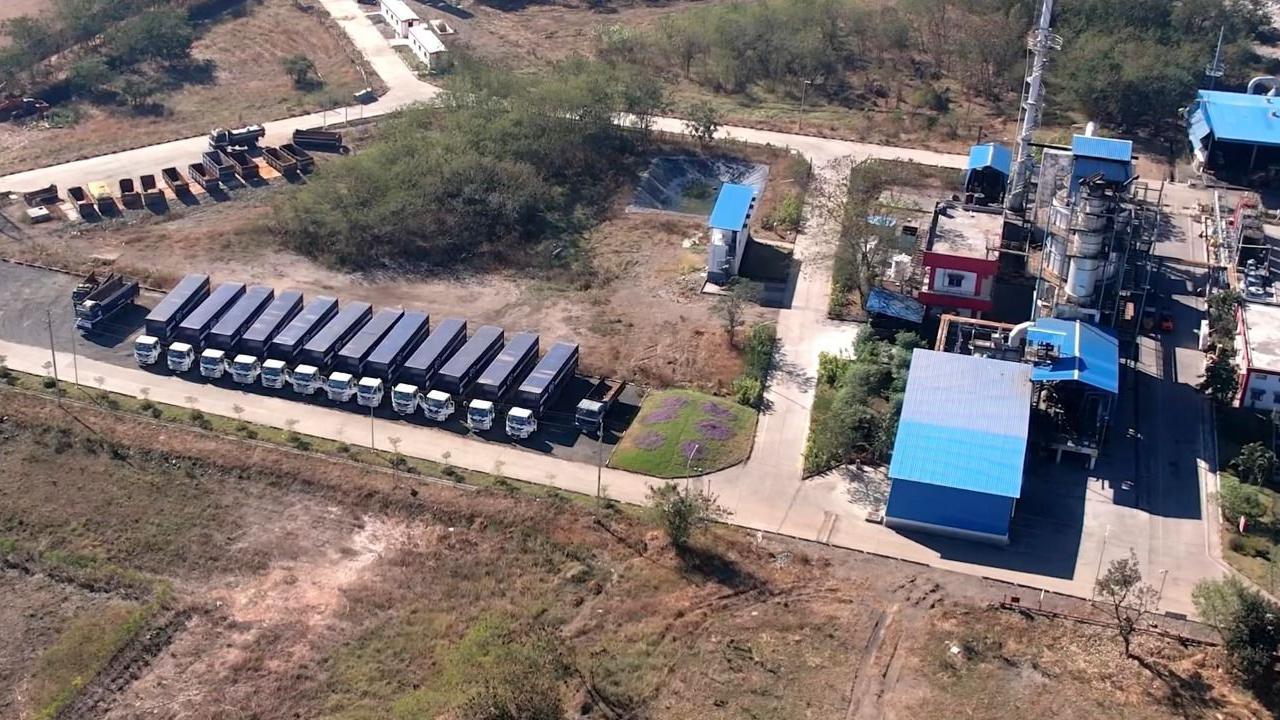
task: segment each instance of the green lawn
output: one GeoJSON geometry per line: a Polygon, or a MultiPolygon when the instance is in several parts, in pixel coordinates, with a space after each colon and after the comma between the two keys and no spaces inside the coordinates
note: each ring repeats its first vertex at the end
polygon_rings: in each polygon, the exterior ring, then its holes
{"type": "Polygon", "coordinates": [[[610,462],[611,467],[664,478],[686,477],[716,471],[742,462],[748,457],[753,443],[756,415],[753,410],[724,399],[689,390],[669,390],[650,394],[645,400],[638,416],[613,453],[610,462]]]}

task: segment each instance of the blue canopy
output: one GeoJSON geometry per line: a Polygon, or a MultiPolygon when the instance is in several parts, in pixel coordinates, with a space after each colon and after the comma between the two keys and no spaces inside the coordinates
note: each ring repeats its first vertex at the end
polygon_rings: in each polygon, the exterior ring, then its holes
{"type": "Polygon", "coordinates": [[[1033,366],[1032,380],[1038,382],[1079,381],[1113,394],[1119,390],[1119,360],[1117,339],[1107,331],[1096,326],[1079,321],[1053,318],[1040,318],[1027,333],[1028,344],[1049,344],[1055,348],[1058,357],[1051,362],[1033,366]]]}
{"type": "Polygon", "coordinates": [[[708,225],[712,228],[734,232],[739,232],[745,227],[755,195],[755,189],[746,185],[727,183],[721,187],[720,192],[711,214],[708,225]]]}
{"type": "Polygon", "coordinates": [[[966,169],[971,170],[990,167],[1009,177],[1011,173],[1013,158],[1012,151],[1007,147],[998,143],[987,143],[972,146],[970,150],[966,169]]]}

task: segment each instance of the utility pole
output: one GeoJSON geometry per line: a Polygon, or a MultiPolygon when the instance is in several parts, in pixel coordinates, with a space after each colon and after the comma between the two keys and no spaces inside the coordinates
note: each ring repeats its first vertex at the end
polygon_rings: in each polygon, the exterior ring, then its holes
{"type": "Polygon", "coordinates": [[[602,486],[603,448],[604,419],[602,414],[598,422],[597,475],[597,500],[598,504],[603,504],[602,486]]]}
{"type": "Polygon", "coordinates": [[[370,409],[370,446],[371,450],[376,450],[375,441],[375,417],[374,412],[375,408],[371,406],[370,409]]]}
{"type": "Polygon", "coordinates": [[[54,390],[55,398],[58,404],[61,405],[61,400],[60,383],[58,379],[56,359],[56,354],[51,311],[46,310],[47,320],[47,326],[49,335],[51,356],[51,368],[55,382],[54,390]]]}
{"type": "Polygon", "coordinates": [[[804,104],[807,92],[807,88],[814,82],[807,79],[802,82],[802,93],[799,104],[796,128],[798,132],[802,126],[803,118],[804,104]]]}
{"type": "Polygon", "coordinates": [[[1213,60],[1205,69],[1205,74],[1209,79],[1209,91],[1214,88],[1217,79],[1224,76],[1225,72],[1225,66],[1221,61],[1221,50],[1225,27],[1221,27],[1213,60]]]}
{"type": "Polygon", "coordinates": [[[76,335],[76,330],[72,327],[71,334],[71,344],[73,364],[73,373],[74,383],[78,386],[80,386],[80,382],[78,376],[78,367],[76,335]]]}

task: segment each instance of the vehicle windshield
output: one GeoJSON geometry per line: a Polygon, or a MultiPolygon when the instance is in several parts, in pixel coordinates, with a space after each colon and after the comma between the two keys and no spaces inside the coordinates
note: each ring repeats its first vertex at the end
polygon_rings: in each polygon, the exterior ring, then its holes
{"type": "Polygon", "coordinates": [[[244,362],[233,362],[233,369],[241,371],[250,371],[252,368],[252,364],[244,362]]]}
{"type": "Polygon", "coordinates": [[[521,427],[531,425],[531,418],[528,418],[516,416],[508,416],[508,422],[514,426],[521,427]]]}
{"type": "Polygon", "coordinates": [[[490,417],[491,413],[487,410],[473,408],[469,408],[468,413],[469,417],[481,419],[490,417]]]}
{"type": "Polygon", "coordinates": [[[221,364],[221,360],[217,358],[206,357],[202,357],[200,360],[201,364],[207,366],[216,366],[221,364]]]}
{"type": "Polygon", "coordinates": [[[135,349],[139,351],[144,351],[144,352],[153,350],[156,346],[153,344],[148,343],[144,343],[139,341],[135,343],[135,349]]]}
{"type": "Polygon", "coordinates": [[[346,381],[339,379],[331,379],[327,381],[327,386],[331,388],[338,389],[344,389],[348,387],[350,383],[346,381]]]}
{"type": "Polygon", "coordinates": [[[445,403],[438,399],[429,397],[424,400],[424,404],[429,407],[434,408],[441,408],[445,407],[445,403]]]}
{"type": "Polygon", "coordinates": [[[281,371],[280,368],[263,368],[262,373],[266,376],[271,377],[275,377],[279,376],[281,371]]]}
{"type": "Polygon", "coordinates": [[[170,349],[167,354],[170,358],[179,359],[185,357],[186,353],[178,350],[170,349]]]}
{"type": "Polygon", "coordinates": [[[313,378],[313,374],[309,372],[303,372],[295,371],[293,374],[294,379],[300,381],[309,381],[313,378]]]}
{"type": "Polygon", "coordinates": [[[399,400],[407,400],[412,398],[413,394],[408,392],[398,391],[392,390],[392,397],[399,400]]]}

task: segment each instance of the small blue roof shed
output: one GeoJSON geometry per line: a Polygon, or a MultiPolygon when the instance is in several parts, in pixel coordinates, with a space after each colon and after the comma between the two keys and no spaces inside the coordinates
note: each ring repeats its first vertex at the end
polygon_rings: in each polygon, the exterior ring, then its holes
{"type": "Polygon", "coordinates": [[[965,355],[919,349],[914,351],[889,471],[892,484],[885,513],[885,525],[904,530],[916,530],[999,544],[1007,544],[1012,511],[1021,491],[1032,395],[1031,365],[965,355]]]}
{"type": "Polygon", "coordinates": [[[1115,395],[1119,388],[1119,369],[1118,340],[1106,330],[1080,321],[1054,318],[1039,318],[1027,334],[1028,344],[1044,343],[1054,348],[1057,357],[1050,362],[1033,365],[1032,380],[1038,382],[1078,381],[1115,395]]]}
{"type": "Polygon", "coordinates": [[[749,217],[755,194],[754,188],[746,185],[726,183],[721,188],[709,220],[708,226],[713,229],[717,229],[733,232],[739,232],[743,230],[749,217]]]}
{"type": "Polygon", "coordinates": [[[971,171],[978,169],[992,168],[1007,176],[1011,175],[1013,156],[1011,149],[999,143],[987,143],[972,146],[969,153],[966,169],[971,171]]]}

